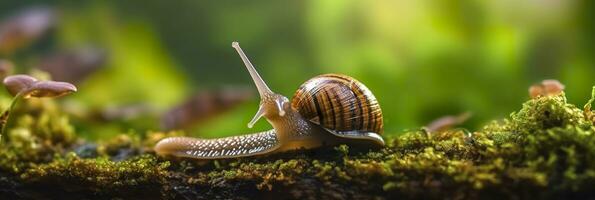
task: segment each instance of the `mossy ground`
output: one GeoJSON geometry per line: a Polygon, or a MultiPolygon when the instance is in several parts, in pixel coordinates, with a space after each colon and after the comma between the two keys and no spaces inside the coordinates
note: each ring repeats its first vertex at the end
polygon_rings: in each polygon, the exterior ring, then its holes
{"type": "Polygon", "coordinates": [[[159,138],[180,133],[150,133],[145,136],[133,135],[122,135],[104,143],[88,143],[77,138],[65,117],[55,110],[53,105],[28,106],[14,126],[0,150],[0,198],[103,199],[110,198],[141,199],[322,199],[392,199],[401,197],[414,198],[464,199],[555,198],[595,198],[595,129],[590,109],[581,109],[567,103],[564,94],[528,100],[520,110],[504,120],[492,122],[482,129],[474,132],[458,129],[432,133],[423,130],[407,132],[393,138],[386,138],[387,147],[375,150],[354,149],[344,145],[307,151],[298,151],[267,156],[202,162],[188,159],[162,158],[154,155],[149,149],[159,138]]]}

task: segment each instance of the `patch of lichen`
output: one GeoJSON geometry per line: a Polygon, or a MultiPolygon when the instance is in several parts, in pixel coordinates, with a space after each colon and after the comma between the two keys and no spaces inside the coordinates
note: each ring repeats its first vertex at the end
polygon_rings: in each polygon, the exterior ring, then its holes
{"type": "MultiPolygon", "coordinates": [[[[595,195],[592,184],[595,180],[595,128],[587,114],[587,109],[582,110],[568,103],[563,94],[558,96],[547,96],[527,101],[518,112],[513,113],[508,119],[493,122],[476,132],[458,129],[432,133],[422,130],[409,132],[386,138],[387,147],[375,150],[357,149],[346,145],[256,157],[210,161],[156,157],[149,148],[161,138],[182,133],[124,134],[110,140],[96,144],[75,142],[77,138],[69,140],[37,133],[47,129],[36,129],[32,124],[40,123],[39,117],[31,117],[32,123],[19,122],[17,127],[11,131],[11,140],[0,154],[0,173],[7,174],[18,186],[11,185],[15,192],[35,190],[39,195],[53,197],[64,197],[56,194],[79,194],[78,198],[121,198],[140,197],[167,198],[229,198],[240,199],[263,198],[306,198],[357,199],[410,197],[419,198],[445,198],[458,199],[481,198],[543,198],[586,197],[595,195]],[[14,142],[12,141],[49,140],[45,146],[33,151],[31,145],[40,142],[14,142]],[[13,139],[19,127],[27,131],[36,130],[23,139],[13,139]]],[[[65,131],[49,131],[50,134],[63,134],[65,131]]]]}

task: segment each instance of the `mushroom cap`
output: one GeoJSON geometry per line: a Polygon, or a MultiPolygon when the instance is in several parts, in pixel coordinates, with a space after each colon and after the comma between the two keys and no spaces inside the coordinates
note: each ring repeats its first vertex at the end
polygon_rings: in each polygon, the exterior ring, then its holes
{"type": "Polygon", "coordinates": [[[38,98],[45,97],[50,97],[50,98],[63,96],[77,91],[77,88],[73,85],[69,83],[65,82],[49,81],[40,81],[33,77],[26,75],[15,75],[6,77],[3,82],[10,94],[14,96],[18,95],[19,93],[25,98],[29,98],[34,97],[38,98]]]}
{"type": "Polygon", "coordinates": [[[20,92],[25,90],[29,88],[35,83],[38,81],[37,79],[28,75],[20,74],[18,75],[14,75],[4,78],[3,83],[11,95],[15,96],[20,92]]]}
{"type": "Polygon", "coordinates": [[[77,91],[77,88],[73,85],[69,83],[65,82],[49,81],[37,81],[29,88],[23,93],[23,97],[26,98],[37,97],[35,98],[49,97],[51,98],[63,96],[77,91]]]}

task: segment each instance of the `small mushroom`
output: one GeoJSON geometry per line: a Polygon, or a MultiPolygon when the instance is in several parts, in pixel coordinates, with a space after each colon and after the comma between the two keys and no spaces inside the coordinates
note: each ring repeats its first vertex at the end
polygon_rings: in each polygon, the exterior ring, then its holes
{"type": "Polygon", "coordinates": [[[557,80],[551,79],[547,80],[543,80],[541,84],[542,84],[545,92],[549,95],[556,95],[562,93],[565,88],[565,86],[557,80]]]}
{"type": "Polygon", "coordinates": [[[35,78],[28,75],[24,75],[15,75],[6,77],[3,82],[7,89],[10,94],[14,96],[8,109],[5,110],[0,116],[0,141],[9,118],[12,109],[16,103],[20,98],[26,99],[34,97],[37,98],[48,97],[50,98],[63,96],[77,91],[77,88],[73,85],[69,83],[65,82],[47,81],[40,81],[35,78]]]}
{"type": "Polygon", "coordinates": [[[50,98],[63,96],[70,93],[78,91],[74,85],[66,82],[48,81],[39,81],[35,78],[27,75],[14,75],[4,78],[4,84],[11,95],[16,96],[20,95],[26,99],[33,97],[39,98],[46,97],[50,97],[50,98]]]}
{"type": "Polygon", "coordinates": [[[543,80],[541,83],[532,85],[529,89],[529,96],[532,98],[537,98],[541,96],[551,96],[558,95],[563,92],[565,86],[557,80],[553,79],[546,79],[548,80],[543,80]]]}

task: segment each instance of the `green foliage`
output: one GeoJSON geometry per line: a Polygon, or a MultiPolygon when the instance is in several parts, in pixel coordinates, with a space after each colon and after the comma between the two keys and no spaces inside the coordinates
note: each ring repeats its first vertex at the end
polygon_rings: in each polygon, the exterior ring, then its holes
{"type": "Polygon", "coordinates": [[[83,9],[75,10],[68,10],[67,16],[63,18],[63,25],[59,32],[59,39],[67,46],[75,46],[92,41],[99,44],[103,48],[110,53],[109,62],[99,71],[95,73],[81,85],[81,95],[75,96],[88,106],[99,107],[116,103],[124,104],[145,103],[160,109],[178,102],[182,99],[186,87],[185,82],[185,77],[176,69],[174,60],[168,55],[160,41],[152,30],[150,25],[137,20],[124,20],[120,22],[112,22],[110,19],[114,14],[105,3],[95,3],[94,6],[88,6],[83,9]]]}

